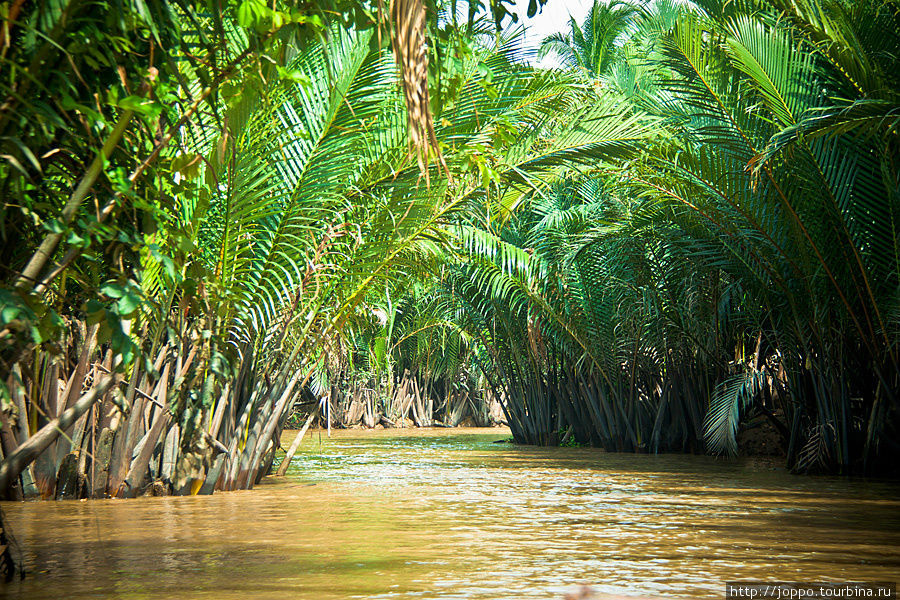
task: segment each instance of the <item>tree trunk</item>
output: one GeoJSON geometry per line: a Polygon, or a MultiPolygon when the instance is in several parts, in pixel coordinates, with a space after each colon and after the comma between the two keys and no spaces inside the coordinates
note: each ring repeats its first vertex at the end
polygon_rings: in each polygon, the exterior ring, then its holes
{"type": "MultiPolygon", "coordinates": [[[[153,422],[145,438],[137,457],[132,461],[127,475],[116,494],[119,498],[132,497],[138,494],[148,470],[150,461],[160,435],[167,424],[169,417],[166,411],[169,374],[171,363],[167,363],[161,375],[155,396],[157,405],[153,422]]],[[[151,402],[151,409],[156,404],[151,402]]]]}
{"type": "Polygon", "coordinates": [[[30,465],[38,455],[42,452],[79,418],[102,396],[104,392],[117,382],[117,375],[108,375],[93,388],[83,395],[57,419],[52,420],[27,441],[6,457],[0,465],[0,496],[7,497],[11,486],[24,469],[30,465]]]}
{"type": "Polygon", "coordinates": [[[284,476],[294,455],[298,449],[301,442],[311,423],[318,413],[318,406],[317,409],[311,413],[303,427],[293,441],[276,473],[277,476],[284,476]]]}

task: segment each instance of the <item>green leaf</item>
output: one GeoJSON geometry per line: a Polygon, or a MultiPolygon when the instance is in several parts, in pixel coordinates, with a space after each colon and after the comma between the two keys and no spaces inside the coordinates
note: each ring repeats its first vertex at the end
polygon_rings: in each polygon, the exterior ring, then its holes
{"type": "Polygon", "coordinates": [[[137,296],[131,293],[124,295],[118,300],[117,307],[118,311],[121,316],[130,316],[138,309],[141,303],[141,299],[137,296]]]}
{"type": "Polygon", "coordinates": [[[49,231],[53,233],[60,234],[64,232],[65,228],[63,224],[59,220],[54,218],[55,219],[50,219],[43,222],[43,227],[49,231]]]}
{"type": "Polygon", "coordinates": [[[246,0],[240,4],[237,11],[237,18],[239,26],[246,28],[252,28],[255,24],[255,15],[251,1],[246,0]]]}
{"type": "Polygon", "coordinates": [[[157,116],[162,113],[163,108],[161,104],[152,100],[138,96],[131,95],[119,100],[118,107],[124,110],[129,110],[139,114],[151,117],[157,116]]]}
{"type": "Polygon", "coordinates": [[[199,176],[202,163],[202,156],[198,153],[186,153],[176,156],[172,161],[171,166],[172,170],[179,173],[187,179],[195,179],[199,176]]]}
{"type": "Polygon", "coordinates": [[[298,69],[290,69],[278,66],[277,71],[281,79],[301,85],[308,86],[310,83],[310,77],[298,69]]]}
{"type": "Polygon", "coordinates": [[[103,285],[100,289],[101,293],[112,298],[120,298],[126,293],[125,289],[121,285],[113,283],[103,285]]]}

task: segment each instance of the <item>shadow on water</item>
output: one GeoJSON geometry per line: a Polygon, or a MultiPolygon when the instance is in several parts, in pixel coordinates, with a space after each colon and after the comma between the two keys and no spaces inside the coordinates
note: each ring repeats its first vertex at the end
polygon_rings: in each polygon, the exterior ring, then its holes
{"type": "Polygon", "coordinates": [[[432,599],[560,598],[577,584],[588,583],[601,594],[723,598],[724,581],[756,579],[801,581],[894,580],[900,568],[900,486],[896,483],[792,476],[772,462],[726,461],[701,456],[609,454],[594,449],[519,447],[497,441],[509,438],[507,430],[439,430],[340,431],[310,435],[283,480],[268,479],[254,490],[207,496],[2,505],[24,554],[29,577],[6,587],[7,596],[27,598],[191,598],[432,599]]]}

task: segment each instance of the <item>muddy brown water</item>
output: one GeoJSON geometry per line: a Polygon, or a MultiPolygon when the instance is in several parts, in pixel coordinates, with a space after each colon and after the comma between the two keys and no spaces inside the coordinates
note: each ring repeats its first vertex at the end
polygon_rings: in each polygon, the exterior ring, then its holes
{"type": "Polygon", "coordinates": [[[29,572],[27,579],[0,587],[0,595],[25,598],[79,598],[354,599],[457,599],[558,598],[586,583],[601,595],[634,595],[659,598],[723,598],[724,581],[757,579],[791,581],[895,581],[900,573],[900,487],[897,483],[789,475],[773,463],[719,460],[700,456],[609,454],[593,449],[519,447],[494,441],[508,439],[508,430],[364,430],[313,432],[283,480],[270,478],[253,490],[203,496],[1,504],[29,572]]]}

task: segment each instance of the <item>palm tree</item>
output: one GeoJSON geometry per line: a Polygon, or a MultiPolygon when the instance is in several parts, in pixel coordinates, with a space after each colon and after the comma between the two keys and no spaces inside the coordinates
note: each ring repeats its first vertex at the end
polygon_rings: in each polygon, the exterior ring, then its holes
{"type": "MultiPolygon", "coordinates": [[[[58,473],[62,482],[91,471],[90,493],[132,497],[153,477],[180,493],[249,487],[267,467],[282,414],[333,354],[354,345],[353,328],[388,289],[392,297],[427,274],[453,236],[448,228],[471,203],[501,201],[523,195],[526,184],[620,146],[632,123],[611,119],[591,121],[600,109],[591,109],[564,124],[555,111],[572,96],[566,83],[534,73],[496,38],[480,44],[461,66],[458,90],[435,133],[453,180],[441,177],[437,165],[416,165],[407,146],[407,112],[392,57],[372,43],[375,30],[349,31],[334,27],[323,44],[299,44],[287,34],[279,51],[243,73],[248,85],[221,88],[230,101],[206,107],[189,85],[182,93],[195,96],[196,118],[183,121],[178,144],[156,152],[172,170],[152,196],[165,210],[130,195],[135,211],[150,213],[115,269],[96,269],[90,262],[74,260],[73,273],[84,264],[96,281],[85,307],[66,307],[66,317],[91,319],[79,347],[76,374],[67,378],[48,347],[18,358],[12,365],[8,388],[17,408],[18,439],[3,438],[5,460],[0,467],[0,489],[6,493],[52,494],[58,473]],[[28,423],[41,414],[60,416],[37,431],[28,423]],[[73,458],[80,447],[98,458],[96,466],[73,458]],[[61,373],[70,383],[58,403],[55,384],[61,373]],[[490,87],[483,85],[483,69],[497,73],[490,87]],[[79,395],[92,370],[96,386],[79,395]],[[119,388],[128,414],[116,413],[119,388]],[[59,430],[74,430],[74,434],[55,444],[59,430]],[[422,168],[429,169],[430,185],[420,180],[422,168]],[[92,454],[102,440],[106,454],[92,454]]],[[[246,31],[226,23],[236,46],[246,45],[246,31]]],[[[64,279],[47,283],[59,299],[67,300],[64,279]]],[[[22,314],[4,308],[4,318],[21,319],[22,314]]],[[[386,347],[372,353],[384,359],[386,347]]]]}
{"type": "Polygon", "coordinates": [[[798,469],[860,470],[889,463],[895,428],[893,401],[896,396],[896,331],[889,318],[897,305],[897,296],[884,285],[898,278],[892,222],[898,210],[895,178],[882,176],[897,150],[883,137],[863,132],[870,127],[888,127],[882,112],[895,100],[896,70],[887,68],[882,57],[894,54],[898,38],[894,7],[878,2],[847,3],[810,1],[788,7],[776,2],[750,15],[727,3],[703,2],[705,12],[679,21],[663,47],[664,63],[674,75],[675,102],[667,103],[671,118],[685,124],[677,167],[666,157],[656,165],[669,164],[666,174],[638,176],[695,215],[689,218],[710,231],[707,243],[721,244],[720,262],[726,273],[740,281],[758,309],[752,326],[761,332],[754,360],[722,386],[711,402],[707,428],[712,449],[734,451],[733,437],[741,411],[772,404],[772,386],[789,426],[789,461],[798,469]],[[876,24],[881,35],[864,33],[876,24]],[[746,111],[749,102],[762,111],[746,111]],[[759,385],[764,371],[767,385],[759,385]],[[849,373],[867,374],[858,379],[849,373]]]}
{"type": "MultiPolygon", "coordinates": [[[[551,444],[558,425],[572,427],[579,439],[620,449],[699,448],[701,435],[711,452],[735,453],[740,422],[750,417],[768,421],[784,439],[790,466],[799,471],[857,472],[890,469],[898,448],[898,298],[896,105],[898,32],[895,3],[823,1],[746,3],[705,0],[686,12],[668,10],[641,65],[641,79],[651,78],[653,94],[607,92],[655,125],[638,161],[606,156],[582,182],[616,190],[572,210],[572,192],[564,192],[555,208],[546,202],[547,186],[533,192],[495,233],[498,249],[484,257],[484,246],[466,263],[454,287],[466,328],[490,350],[498,387],[504,387],[515,437],[523,441],[551,444]],[[527,269],[510,260],[521,251],[527,269]],[[594,222],[577,226],[583,210],[594,222]]],[[[572,64],[585,65],[573,52],[572,64]]]]}
{"type": "Polygon", "coordinates": [[[607,4],[601,0],[595,0],[583,23],[578,23],[574,17],[570,17],[568,34],[560,32],[549,35],[542,41],[538,55],[542,58],[548,55],[556,55],[566,67],[583,69],[591,78],[597,78],[606,73],[617,60],[623,36],[633,27],[640,13],[638,9],[626,0],[613,0],[607,4]]]}

